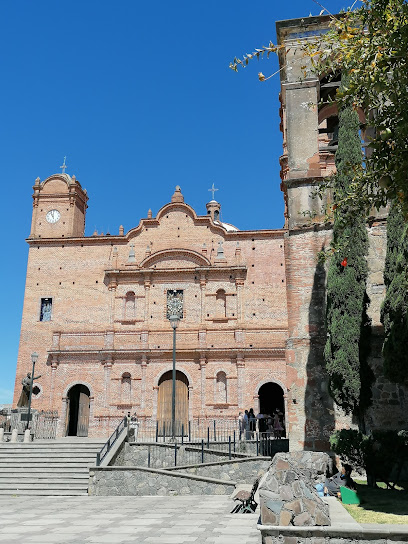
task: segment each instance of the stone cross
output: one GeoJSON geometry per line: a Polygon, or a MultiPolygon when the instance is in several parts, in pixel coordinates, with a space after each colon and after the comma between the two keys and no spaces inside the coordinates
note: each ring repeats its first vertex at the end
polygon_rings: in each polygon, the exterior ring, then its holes
{"type": "Polygon", "coordinates": [[[66,160],[66,156],[64,156],[64,161],[62,166],[59,167],[62,169],[62,173],[65,173],[66,167],[67,169],[66,160]]]}
{"type": "Polygon", "coordinates": [[[212,185],[212,188],[207,190],[210,192],[212,192],[212,200],[214,200],[214,193],[220,189],[216,189],[214,186],[214,182],[212,185]]]}

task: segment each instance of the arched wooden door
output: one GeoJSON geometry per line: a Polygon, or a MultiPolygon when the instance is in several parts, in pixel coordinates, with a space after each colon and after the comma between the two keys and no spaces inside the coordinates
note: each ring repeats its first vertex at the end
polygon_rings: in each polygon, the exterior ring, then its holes
{"type": "Polygon", "coordinates": [[[70,389],[68,393],[67,415],[66,430],[66,435],[71,436],[79,436],[84,437],[88,436],[89,417],[90,407],[90,391],[84,384],[77,384],[70,389]]]}
{"type": "MultiPolygon", "coordinates": [[[[158,410],[157,414],[159,433],[162,435],[171,436],[172,432],[172,371],[168,371],[159,379],[158,402],[158,410]]],[[[175,431],[178,436],[180,436],[183,428],[186,435],[188,428],[188,380],[184,373],[177,370],[176,375],[175,402],[175,420],[176,424],[175,431]]]]}

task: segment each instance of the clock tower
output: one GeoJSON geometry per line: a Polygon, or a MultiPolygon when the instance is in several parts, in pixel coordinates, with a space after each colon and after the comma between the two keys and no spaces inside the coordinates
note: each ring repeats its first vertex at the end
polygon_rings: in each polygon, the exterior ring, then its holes
{"type": "Polygon", "coordinates": [[[40,178],[37,178],[33,187],[34,191],[33,198],[33,210],[31,230],[29,238],[53,238],[80,237],[84,236],[85,224],[85,217],[88,198],[86,190],[84,190],[74,176],[63,173],[53,175],[41,182],[40,178]]]}

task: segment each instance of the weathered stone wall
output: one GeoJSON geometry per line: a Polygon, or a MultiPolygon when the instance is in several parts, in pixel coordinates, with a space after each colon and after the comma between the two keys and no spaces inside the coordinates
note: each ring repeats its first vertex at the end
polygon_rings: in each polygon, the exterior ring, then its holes
{"type": "Polygon", "coordinates": [[[292,454],[277,454],[273,460],[268,472],[262,480],[259,489],[261,516],[261,524],[285,526],[292,525],[298,526],[330,525],[329,506],[320,499],[314,487],[316,481],[323,480],[331,464],[331,460],[327,454],[316,452],[296,452],[292,454]]]}
{"type": "Polygon", "coordinates": [[[408,532],[404,532],[401,525],[401,530],[395,530],[394,525],[390,531],[385,528],[367,529],[365,530],[360,528],[348,530],[344,528],[322,527],[300,527],[296,528],[292,527],[269,528],[258,526],[261,531],[262,537],[262,544],[369,544],[402,544],[408,542],[408,532]]]}
{"type": "MultiPolygon", "coordinates": [[[[126,443],[115,459],[114,466],[138,466],[147,467],[150,458],[150,467],[155,468],[160,468],[173,467],[175,463],[175,450],[174,446],[162,444],[150,444],[126,443]]],[[[186,445],[177,447],[177,465],[193,465],[202,463],[202,452],[200,447],[191,447],[186,445]]],[[[207,463],[228,460],[229,456],[228,451],[216,451],[216,445],[211,444],[212,449],[204,448],[204,462],[207,463]]],[[[237,459],[247,458],[247,454],[244,453],[232,452],[230,457],[237,459]]]]}
{"type": "Polygon", "coordinates": [[[89,495],[112,496],[181,495],[229,495],[234,491],[236,483],[231,481],[224,481],[192,475],[182,474],[158,469],[110,467],[92,467],[90,470],[89,495]]]}
{"type": "Polygon", "coordinates": [[[238,460],[232,461],[223,461],[218,463],[204,464],[191,467],[177,467],[169,469],[173,472],[179,472],[213,478],[228,481],[235,481],[239,483],[253,484],[256,478],[263,476],[266,472],[271,463],[270,458],[259,458],[238,460]]]}

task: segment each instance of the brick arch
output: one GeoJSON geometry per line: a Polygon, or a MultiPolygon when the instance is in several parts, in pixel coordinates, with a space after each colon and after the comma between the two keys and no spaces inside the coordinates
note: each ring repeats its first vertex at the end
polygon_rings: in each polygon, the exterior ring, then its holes
{"type": "Polygon", "coordinates": [[[183,202],[171,202],[166,204],[158,211],[156,219],[159,220],[165,215],[174,211],[180,211],[190,216],[193,220],[197,220],[197,215],[194,209],[189,205],[183,202]]]}
{"type": "MultiPolygon", "coordinates": [[[[169,371],[172,371],[172,365],[167,367],[158,374],[156,376],[154,380],[154,387],[158,387],[159,386],[159,382],[162,376],[169,371]]],[[[192,388],[192,379],[189,373],[177,364],[175,369],[183,373],[184,373],[188,380],[189,384],[189,389],[192,388]]]]}
{"type": "Polygon", "coordinates": [[[93,389],[91,385],[87,382],[79,380],[72,382],[64,389],[64,391],[62,397],[65,398],[66,398],[70,389],[76,385],[84,385],[89,389],[90,393],[90,398],[93,398],[94,396],[93,389]]]}
{"type": "Polygon", "coordinates": [[[194,263],[197,266],[212,266],[208,258],[197,252],[189,249],[181,249],[167,249],[158,251],[150,255],[143,260],[140,264],[140,267],[147,268],[158,262],[167,258],[172,258],[176,257],[184,259],[194,263]]]}
{"type": "Polygon", "coordinates": [[[286,386],[280,380],[276,379],[273,379],[269,378],[271,379],[266,379],[259,382],[258,383],[256,387],[254,392],[254,396],[258,396],[260,388],[267,383],[274,383],[278,385],[282,388],[284,396],[287,395],[288,390],[286,386]]]}

